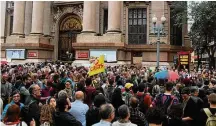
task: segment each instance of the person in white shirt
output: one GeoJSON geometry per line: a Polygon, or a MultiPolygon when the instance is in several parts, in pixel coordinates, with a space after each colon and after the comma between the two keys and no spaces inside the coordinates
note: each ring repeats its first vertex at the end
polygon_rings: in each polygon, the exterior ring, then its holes
{"type": "Polygon", "coordinates": [[[127,105],[123,105],[119,107],[118,110],[119,115],[119,119],[112,124],[112,126],[138,126],[135,124],[131,123],[129,119],[130,117],[130,111],[127,105]]]}

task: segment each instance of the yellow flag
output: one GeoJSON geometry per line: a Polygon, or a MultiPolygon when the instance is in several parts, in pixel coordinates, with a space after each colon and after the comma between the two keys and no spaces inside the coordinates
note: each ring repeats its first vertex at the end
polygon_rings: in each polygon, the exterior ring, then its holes
{"type": "Polygon", "coordinates": [[[92,76],[96,74],[101,73],[105,71],[104,56],[105,55],[101,55],[100,57],[95,60],[88,73],[90,77],[91,76],[92,76]]]}

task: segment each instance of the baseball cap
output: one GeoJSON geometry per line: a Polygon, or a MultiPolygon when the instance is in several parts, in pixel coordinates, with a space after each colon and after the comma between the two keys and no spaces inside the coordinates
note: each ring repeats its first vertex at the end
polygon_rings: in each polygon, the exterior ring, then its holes
{"type": "Polygon", "coordinates": [[[131,83],[126,83],[125,86],[125,88],[129,89],[130,88],[134,85],[131,83]]]}

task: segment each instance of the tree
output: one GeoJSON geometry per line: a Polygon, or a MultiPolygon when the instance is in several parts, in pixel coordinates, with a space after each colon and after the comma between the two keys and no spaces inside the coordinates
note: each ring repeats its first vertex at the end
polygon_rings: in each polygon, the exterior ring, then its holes
{"type": "Polygon", "coordinates": [[[192,39],[196,36],[200,36],[200,40],[198,41],[196,41],[192,44],[202,47],[204,51],[208,54],[210,66],[211,67],[215,68],[216,67],[215,64],[214,54],[216,51],[216,42],[215,44],[216,36],[216,2],[208,1],[202,1],[204,2],[197,3],[193,3],[191,7],[191,16],[194,22],[191,28],[190,34],[189,34],[191,39],[192,39]]]}
{"type": "Polygon", "coordinates": [[[187,21],[190,16],[193,21],[193,23],[190,31],[189,34],[190,39],[192,40],[192,44],[194,48],[199,48],[203,49],[202,52],[206,52],[208,54],[210,66],[211,67],[215,68],[216,67],[215,63],[216,64],[214,57],[214,55],[216,51],[216,2],[212,1],[192,2],[189,3],[191,4],[187,6],[186,7],[184,2],[177,2],[177,1],[173,3],[174,8],[176,8],[172,11],[178,12],[174,16],[175,20],[177,25],[181,25],[182,23],[186,23],[183,21],[187,21]],[[191,10],[191,12],[185,12],[185,10],[191,10]],[[186,15],[183,14],[187,13],[186,14],[186,15]]]}

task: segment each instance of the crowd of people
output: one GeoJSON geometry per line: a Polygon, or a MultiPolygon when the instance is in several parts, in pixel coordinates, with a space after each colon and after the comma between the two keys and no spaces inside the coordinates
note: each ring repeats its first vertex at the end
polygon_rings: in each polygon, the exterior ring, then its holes
{"type": "Polygon", "coordinates": [[[208,70],[204,68],[200,71],[193,70],[189,71],[187,69],[177,70],[170,68],[165,69],[165,71],[173,71],[178,73],[179,77],[176,81],[170,81],[166,78],[160,79],[155,78],[155,73],[161,71],[158,67],[153,71],[147,67],[139,66],[128,66],[124,65],[114,66],[106,66],[105,72],[88,77],[89,67],[79,66],[72,66],[72,64],[60,62],[56,62],[28,63],[21,65],[1,65],[1,97],[0,101],[1,107],[1,125],[5,126],[9,125],[14,126],[98,126],[184,126],[216,126],[216,70],[208,70]]]}

